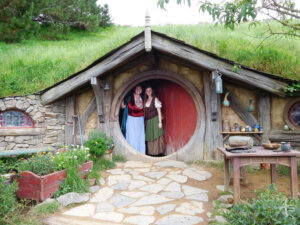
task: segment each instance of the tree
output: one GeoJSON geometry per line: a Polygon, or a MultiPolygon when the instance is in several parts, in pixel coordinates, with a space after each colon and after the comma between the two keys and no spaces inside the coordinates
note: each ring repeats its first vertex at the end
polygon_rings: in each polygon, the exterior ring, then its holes
{"type": "MultiPolygon", "coordinates": [[[[300,38],[300,9],[296,9],[295,4],[295,0],[235,0],[233,1],[227,0],[223,3],[218,4],[212,3],[208,0],[206,1],[199,1],[200,5],[199,12],[207,12],[212,17],[213,21],[223,24],[226,28],[234,29],[235,25],[239,24],[243,22],[249,22],[251,21],[250,25],[255,25],[259,23],[257,19],[258,13],[262,13],[272,20],[276,21],[282,25],[281,31],[275,31],[268,23],[268,30],[269,36],[276,35],[287,35],[296,37],[300,38]]],[[[169,3],[169,0],[158,0],[158,4],[163,10],[165,4],[169,3]]],[[[190,7],[191,4],[191,0],[176,0],[178,5],[179,4],[187,2],[190,7]]]]}
{"type": "Polygon", "coordinates": [[[110,17],[108,6],[104,4],[104,8],[97,4],[97,0],[19,0],[0,0],[0,41],[11,42],[15,42],[40,34],[41,28],[45,28],[47,32],[45,32],[47,36],[51,35],[51,39],[55,39],[60,34],[65,34],[72,28],[93,31],[100,25],[98,24],[106,26],[113,24],[110,17]],[[104,22],[101,23],[102,19],[104,22]]]}

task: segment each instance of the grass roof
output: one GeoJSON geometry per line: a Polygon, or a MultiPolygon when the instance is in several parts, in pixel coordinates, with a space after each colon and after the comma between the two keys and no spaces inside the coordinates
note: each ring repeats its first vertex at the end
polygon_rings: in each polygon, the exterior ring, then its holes
{"type": "MultiPolygon", "coordinates": [[[[50,86],[76,72],[83,69],[100,57],[130,40],[135,35],[143,31],[143,27],[114,27],[92,33],[82,32],[73,32],[64,38],[67,40],[51,41],[32,39],[15,44],[10,44],[0,43],[0,96],[22,95],[37,92],[45,88],[50,86]]],[[[249,30],[248,23],[237,27],[235,31],[227,30],[220,26],[215,26],[207,24],[201,24],[197,25],[174,25],[158,26],[152,27],[152,29],[207,51],[212,52],[220,56],[261,71],[271,73],[282,77],[296,80],[300,80],[300,40],[294,39],[282,36],[266,40],[262,43],[263,39],[258,37],[266,30],[265,24],[249,30]]]]}

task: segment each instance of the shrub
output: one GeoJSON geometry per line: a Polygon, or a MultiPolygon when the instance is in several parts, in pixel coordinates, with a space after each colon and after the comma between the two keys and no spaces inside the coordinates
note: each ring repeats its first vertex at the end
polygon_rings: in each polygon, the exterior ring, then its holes
{"type": "Polygon", "coordinates": [[[230,224],[241,225],[251,225],[255,224],[264,225],[295,225],[299,224],[300,218],[300,199],[289,199],[285,197],[282,193],[278,194],[276,192],[276,186],[273,184],[271,184],[268,189],[262,192],[256,191],[257,198],[253,199],[251,204],[239,204],[235,206],[228,212],[222,213],[224,217],[230,224]]]}
{"type": "Polygon", "coordinates": [[[106,145],[107,145],[107,149],[113,148],[114,146],[113,138],[106,135],[107,134],[96,129],[90,131],[88,137],[88,141],[98,138],[99,138],[103,139],[106,145]]]}
{"type": "Polygon", "coordinates": [[[96,157],[100,157],[104,154],[107,149],[107,146],[105,140],[102,138],[94,138],[96,139],[92,139],[87,142],[86,145],[89,149],[90,150],[90,154],[95,158],[96,157]]]}
{"type": "Polygon", "coordinates": [[[25,171],[30,171],[40,176],[42,176],[51,173],[55,171],[54,156],[49,153],[43,152],[39,152],[41,153],[38,153],[29,158],[21,158],[22,161],[19,164],[19,168],[20,172],[25,171]]]}
{"type": "Polygon", "coordinates": [[[4,181],[2,177],[0,177],[0,224],[4,224],[4,222],[6,215],[11,213],[14,211],[16,204],[16,192],[18,188],[18,186],[17,182],[15,182],[7,186],[4,186],[2,182],[4,181]]]}

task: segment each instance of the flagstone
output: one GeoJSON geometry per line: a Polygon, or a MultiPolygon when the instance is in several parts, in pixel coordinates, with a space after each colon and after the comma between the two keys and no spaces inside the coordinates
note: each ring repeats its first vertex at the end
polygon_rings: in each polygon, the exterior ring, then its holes
{"type": "Polygon", "coordinates": [[[128,217],[123,221],[126,223],[134,224],[139,225],[148,225],[153,223],[155,219],[155,217],[153,216],[130,216],[132,217],[128,217]]]}
{"type": "Polygon", "coordinates": [[[124,174],[124,170],[123,170],[119,168],[117,169],[106,170],[106,172],[108,172],[114,175],[123,175],[124,174]]]}
{"type": "Polygon", "coordinates": [[[182,192],[178,191],[173,191],[171,192],[163,192],[162,195],[169,198],[178,199],[183,197],[184,195],[182,192]]]}
{"type": "Polygon", "coordinates": [[[203,205],[203,203],[201,202],[191,201],[189,202],[185,202],[180,205],[180,206],[175,209],[175,212],[178,212],[184,214],[192,215],[199,214],[204,212],[203,205]]]}
{"type": "Polygon", "coordinates": [[[165,172],[147,172],[149,173],[145,173],[144,175],[151,178],[155,179],[159,179],[165,175],[167,173],[165,172]]]}
{"type": "Polygon", "coordinates": [[[125,196],[118,194],[116,194],[112,197],[111,201],[113,205],[119,208],[127,206],[131,204],[136,201],[136,199],[125,196]]]}
{"type": "Polygon", "coordinates": [[[108,187],[103,187],[105,188],[102,188],[97,192],[96,193],[90,201],[91,202],[97,202],[95,203],[99,202],[104,201],[112,197],[112,196],[114,192],[114,190],[113,189],[108,187]]]}
{"type": "Polygon", "coordinates": [[[176,204],[165,204],[163,205],[162,205],[156,208],[157,211],[162,215],[167,213],[173,211],[176,206],[176,204]]]}
{"type": "Polygon", "coordinates": [[[157,193],[164,189],[164,186],[160,184],[151,184],[140,188],[140,190],[156,194],[157,193]]]}
{"type": "Polygon", "coordinates": [[[128,184],[129,186],[128,182],[123,180],[124,181],[121,181],[113,186],[112,188],[116,190],[124,190],[122,191],[127,190],[128,184]]]}
{"type": "Polygon", "coordinates": [[[93,216],[94,219],[104,220],[105,221],[117,222],[121,222],[124,216],[123,214],[115,212],[100,212],[102,213],[98,213],[93,216]]]}
{"type": "Polygon", "coordinates": [[[136,180],[132,180],[134,181],[131,181],[128,188],[129,190],[133,190],[137,188],[141,187],[147,184],[145,181],[136,180]]]}
{"type": "Polygon", "coordinates": [[[184,168],[188,167],[185,163],[180,161],[175,161],[171,160],[169,161],[164,161],[158,162],[154,164],[155,166],[166,167],[173,167],[180,168],[184,168]]]}
{"type": "Polygon", "coordinates": [[[106,201],[107,202],[102,202],[97,205],[96,211],[97,213],[104,212],[110,212],[114,211],[114,207],[111,203],[106,201]]]}
{"type": "Polygon", "coordinates": [[[129,192],[124,191],[120,193],[122,195],[133,198],[139,198],[146,195],[150,195],[149,194],[148,192],[135,191],[129,192]]]}
{"type": "Polygon", "coordinates": [[[172,181],[170,179],[166,178],[162,178],[156,182],[159,184],[166,185],[170,183],[172,181]]]}
{"type": "Polygon", "coordinates": [[[101,177],[99,182],[101,186],[105,185],[105,181],[104,178],[101,177]]]}
{"type": "Polygon", "coordinates": [[[140,207],[136,207],[122,208],[118,210],[121,212],[131,214],[149,215],[153,215],[155,211],[155,208],[152,206],[142,206],[140,207]]]}
{"type": "Polygon", "coordinates": [[[181,185],[176,182],[173,182],[169,184],[164,190],[165,191],[181,191],[181,185]]]}
{"type": "Polygon", "coordinates": [[[151,163],[146,163],[139,161],[127,161],[124,166],[124,168],[144,168],[151,167],[151,163]]]}
{"type": "Polygon", "coordinates": [[[187,199],[201,201],[208,202],[208,197],[207,193],[200,193],[192,195],[191,195],[184,197],[187,199]]]}
{"type": "Polygon", "coordinates": [[[154,182],[154,180],[144,176],[140,175],[137,175],[132,177],[136,180],[141,180],[150,182],[154,182]]]}
{"type": "Polygon", "coordinates": [[[143,173],[151,171],[150,170],[150,168],[136,168],[138,169],[134,169],[134,171],[139,172],[143,172],[143,173]]]}
{"type": "Polygon", "coordinates": [[[119,181],[115,180],[108,180],[108,181],[107,185],[110,186],[114,185],[119,181]]]}
{"type": "Polygon", "coordinates": [[[171,174],[167,175],[167,177],[179,183],[186,183],[188,178],[186,177],[188,176],[178,175],[169,175],[171,174]]]}
{"type": "Polygon", "coordinates": [[[155,194],[153,194],[149,196],[145,196],[140,199],[133,204],[133,206],[139,206],[148,205],[152,205],[159,204],[167,202],[172,201],[172,199],[169,199],[163,196],[155,194]]]}
{"type": "Polygon", "coordinates": [[[63,213],[65,215],[73,216],[84,217],[93,216],[95,212],[95,206],[92,204],[84,204],[86,205],[82,205],[71,209],[63,213]]]}
{"type": "Polygon", "coordinates": [[[183,175],[185,175],[192,179],[198,180],[199,181],[203,181],[208,179],[212,176],[211,173],[210,173],[206,171],[195,171],[190,169],[186,169],[183,171],[183,175]]]}
{"type": "Polygon", "coordinates": [[[157,221],[155,224],[160,225],[171,225],[175,224],[186,225],[192,225],[197,224],[204,221],[203,220],[201,217],[196,216],[184,215],[177,214],[173,214],[164,217],[157,221]]]}
{"type": "Polygon", "coordinates": [[[184,192],[185,195],[191,195],[201,193],[205,193],[209,192],[206,190],[202,190],[204,189],[197,188],[187,185],[183,185],[182,188],[184,192]]]}
{"type": "Polygon", "coordinates": [[[108,178],[108,180],[118,180],[116,181],[125,180],[131,180],[131,176],[129,175],[110,175],[108,178]]]}

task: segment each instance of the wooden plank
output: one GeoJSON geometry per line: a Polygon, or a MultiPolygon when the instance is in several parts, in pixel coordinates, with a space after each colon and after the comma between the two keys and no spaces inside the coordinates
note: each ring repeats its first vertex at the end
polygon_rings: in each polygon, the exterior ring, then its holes
{"type": "Polygon", "coordinates": [[[211,159],[214,157],[214,152],[219,146],[223,146],[223,138],[221,134],[221,102],[219,96],[215,96],[215,97],[217,101],[212,102],[212,95],[216,95],[216,94],[213,87],[214,85],[211,74],[210,72],[205,72],[204,76],[203,76],[205,100],[206,114],[205,119],[206,117],[206,124],[204,150],[204,157],[211,159]],[[214,109],[218,112],[213,116],[212,111],[213,107],[212,104],[215,104],[216,109],[214,109]]]}
{"type": "Polygon", "coordinates": [[[0,136],[18,136],[27,135],[31,135],[33,136],[42,134],[42,129],[40,128],[23,128],[13,129],[1,128],[0,131],[0,136]]]}
{"type": "Polygon", "coordinates": [[[41,103],[44,105],[48,104],[62,97],[89,82],[92,76],[93,77],[99,76],[106,72],[115,68],[115,67],[123,65],[135,56],[143,52],[144,52],[144,39],[142,36],[130,42],[123,47],[118,50],[113,54],[103,60],[96,65],[72,78],[61,83],[45,92],[41,97],[41,103]]]}
{"type": "Polygon", "coordinates": [[[224,191],[229,191],[230,177],[230,160],[228,159],[224,156],[224,191]]]}
{"type": "Polygon", "coordinates": [[[281,96],[286,96],[284,89],[288,84],[268,77],[243,68],[239,69],[238,73],[232,72],[233,65],[229,63],[215,58],[188,46],[181,45],[172,41],[157,35],[153,34],[152,37],[152,47],[167,54],[178,57],[183,58],[194,64],[210,70],[219,70],[224,76],[232,79],[237,80],[252,86],[257,87],[268,92],[281,96]]]}
{"type": "Polygon", "coordinates": [[[100,84],[100,79],[99,81],[96,77],[92,77],[91,80],[91,84],[93,88],[94,93],[96,100],[97,108],[97,112],[100,123],[104,123],[104,112],[103,107],[104,103],[104,91],[100,84]]]}
{"type": "Polygon", "coordinates": [[[89,118],[93,112],[97,107],[96,102],[96,98],[94,97],[85,110],[81,115],[80,117],[81,127],[82,134],[84,134],[84,131],[86,127],[87,122],[89,118]]]}
{"type": "MultiPolygon", "coordinates": [[[[230,103],[230,107],[236,112],[247,125],[253,126],[256,124],[258,124],[258,122],[254,116],[249,112],[248,111],[247,107],[244,106],[240,101],[234,94],[230,93],[228,96],[228,99],[230,103]]],[[[228,92],[226,89],[225,92],[228,92]]]]}
{"type": "Polygon", "coordinates": [[[75,104],[76,98],[73,94],[72,96],[68,96],[66,99],[66,116],[65,135],[65,143],[68,147],[69,146],[75,143],[74,141],[75,133],[74,115],[75,115],[75,104]]]}
{"type": "Polygon", "coordinates": [[[258,104],[257,102],[258,110],[258,118],[260,126],[262,126],[264,131],[264,132],[262,135],[262,142],[264,143],[268,143],[269,139],[270,132],[271,128],[271,112],[270,95],[267,93],[260,93],[258,96],[258,104]]]}
{"type": "Polygon", "coordinates": [[[270,133],[270,140],[272,141],[283,142],[281,141],[291,142],[300,143],[300,132],[298,131],[289,131],[275,130],[271,130],[270,133]]]}

